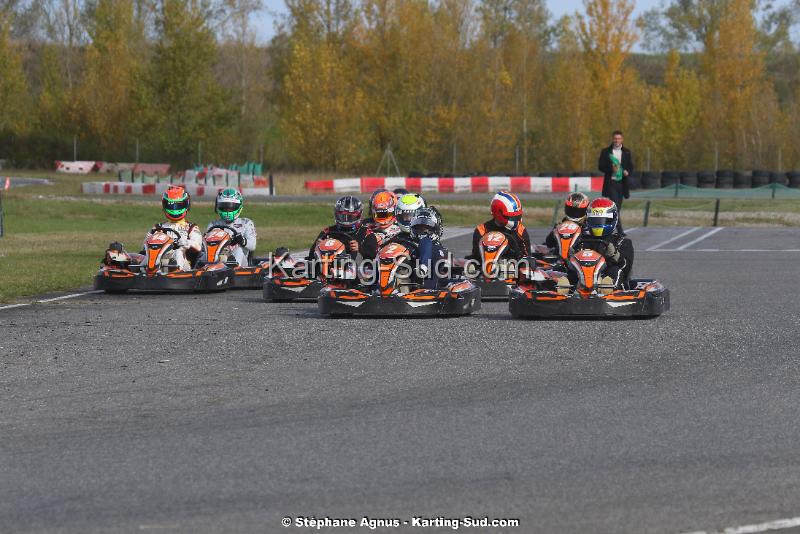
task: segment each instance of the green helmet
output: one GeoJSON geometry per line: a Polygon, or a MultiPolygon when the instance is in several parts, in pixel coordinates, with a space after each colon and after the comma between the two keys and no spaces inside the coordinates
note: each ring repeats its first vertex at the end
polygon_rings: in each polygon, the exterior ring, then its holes
{"type": "Polygon", "coordinates": [[[220,191],[216,197],[215,206],[215,210],[224,221],[231,222],[235,220],[240,214],[243,208],[243,197],[238,191],[232,188],[227,188],[220,191]]]}
{"type": "Polygon", "coordinates": [[[396,220],[402,231],[410,234],[411,228],[411,221],[419,209],[426,207],[425,201],[420,195],[413,193],[402,195],[399,199],[395,210],[396,220]]]}

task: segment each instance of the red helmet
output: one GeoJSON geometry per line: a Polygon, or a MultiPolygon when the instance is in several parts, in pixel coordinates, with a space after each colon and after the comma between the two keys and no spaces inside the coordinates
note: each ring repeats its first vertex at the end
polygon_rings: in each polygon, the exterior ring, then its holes
{"type": "Polygon", "coordinates": [[[491,210],[494,220],[500,225],[512,230],[516,229],[523,215],[522,205],[517,195],[506,191],[498,191],[493,198],[491,205],[491,210]]]}
{"type": "Polygon", "coordinates": [[[573,192],[565,199],[565,215],[570,221],[582,223],[586,216],[586,212],[590,201],[587,195],[581,192],[573,192]]]}
{"type": "Polygon", "coordinates": [[[601,197],[591,202],[587,210],[587,215],[586,226],[593,237],[606,237],[611,235],[617,227],[619,216],[616,204],[608,198],[601,197]]]}

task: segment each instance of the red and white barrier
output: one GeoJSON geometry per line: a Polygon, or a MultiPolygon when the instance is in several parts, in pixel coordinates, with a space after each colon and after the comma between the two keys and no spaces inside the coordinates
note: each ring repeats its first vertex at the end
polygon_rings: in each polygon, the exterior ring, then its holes
{"type": "Polygon", "coordinates": [[[471,177],[440,177],[420,178],[398,177],[370,177],[335,179],[305,182],[305,189],[314,192],[341,192],[370,193],[376,189],[384,188],[391,190],[398,188],[404,188],[411,191],[449,193],[460,193],[493,192],[499,190],[524,193],[565,193],[573,191],[592,192],[602,191],[603,177],[569,177],[493,176],[473,176],[471,177]]]}
{"type": "MultiPolygon", "coordinates": [[[[160,196],[172,185],[181,185],[193,198],[214,198],[224,186],[188,184],[150,183],[152,184],[116,182],[84,182],[82,186],[82,193],[87,194],[120,195],[140,195],[145,196],[156,195],[160,196]]],[[[269,187],[240,188],[243,195],[248,196],[270,196],[269,187]]]]}
{"type": "Polygon", "coordinates": [[[71,174],[87,174],[96,169],[97,161],[56,161],[56,172],[71,174]]]}

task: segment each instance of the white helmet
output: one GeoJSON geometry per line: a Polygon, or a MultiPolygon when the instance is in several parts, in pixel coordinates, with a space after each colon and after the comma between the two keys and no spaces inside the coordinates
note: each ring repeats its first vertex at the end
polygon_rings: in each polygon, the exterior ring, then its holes
{"type": "Polygon", "coordinates": [[[419,209],[426,207],[424,199],[419,195],[415,193],[410,193],[404,195],[399,198],[395,210],[396,222],[403,232],[407,233],[411,233],[411,223],[415,215],[419,209]]]}

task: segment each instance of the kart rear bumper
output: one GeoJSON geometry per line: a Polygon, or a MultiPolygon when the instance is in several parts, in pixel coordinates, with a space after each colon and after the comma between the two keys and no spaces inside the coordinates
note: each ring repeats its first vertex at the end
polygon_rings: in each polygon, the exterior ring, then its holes
{"type": "Polygon", "coordinates": [[[160,273],[149,275],[142,273],[137,273],[123,269],[102,268],[95,277],[94,284],[95,289],[111,292],[122,292],[130,290],[139,291],[174,292],[201,292],[222,291],[228,288],[232,282],[232,270],[220,264],[215,264],[204,268],[184,272],[160,273]]]}
{"type": "Polygon", "coordinates": [[[275,278],[267,276],[263,280],[263,297],[265,301],[272,302],[287,302],[294,301],[303,302],[316,301],[319,296],[323,285],[320,281],[306,278],[275,278]]]}
{"type": "Polygon", "coordinates": [[[268,272],[268,268],[261,265],[249,267],[236,267],[232,269],[232,280],[231,287],[239,289],[260,289],[263,287],[265,274],[268,272]]]}
{"type": "Polygon", "coordinates": [[[377,317],[396,316],[454,316],[470,314],[480,309],[481,289],[473,285],[469,289],[454,293],[447,290],[420,290],[404,295],[378,295],[371,293],[366,293],[356,289],[338,289],[324,288],[317,300],[320,314],[334,316],[373,316],[377,317]]]}
{"type": "Polygon", "coordinates": [[[551,291],[525,290],[521,288],[514,288],[509,297],[509,311],[515,317],[549,318],[570,317],[600,318],[607,317],[656,317],[668,310],[670,305],[669,290],[656,281],[638,281],[640,286],[635,290],[625,291],[620,290],[606,296],[593,295],[588,297],[577,295],[563,296],[551,291]]]}
{"type": "Polygon", "coordinates": [[[506,301],[514,284],[505,280],[492,280],[476,279],[471,281],[481,290],[481,299],[484,301],[506,301]]]}

